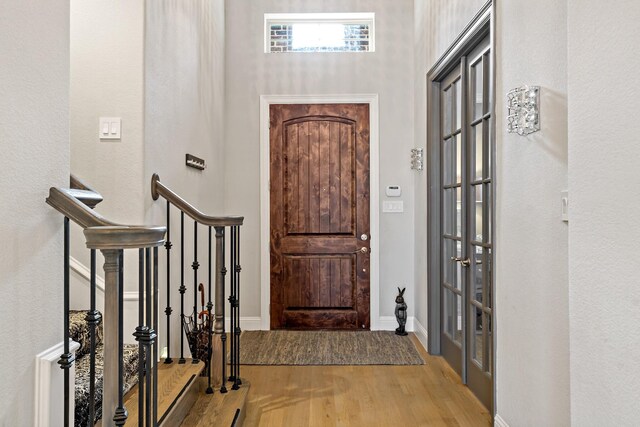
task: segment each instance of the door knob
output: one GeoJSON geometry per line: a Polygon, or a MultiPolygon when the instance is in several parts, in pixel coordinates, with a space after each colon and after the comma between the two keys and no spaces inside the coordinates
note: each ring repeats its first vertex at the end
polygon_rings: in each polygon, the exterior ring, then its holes
{"type": "Polygon", "coordinates": [[[367,254],[368,252],[368,248],[366,247],[362,247],[358,249],[352,252],[352,253],[356,254],[358,253],[367,254]]]}
{"type": "Polygon", "coordinates": [[[470,259],[468,258],[462,259],[464,258],[455,257],[451,257],[451,260],[455,262],[460,262],[463,267],[469,267],[471,263],[470,259]]]}

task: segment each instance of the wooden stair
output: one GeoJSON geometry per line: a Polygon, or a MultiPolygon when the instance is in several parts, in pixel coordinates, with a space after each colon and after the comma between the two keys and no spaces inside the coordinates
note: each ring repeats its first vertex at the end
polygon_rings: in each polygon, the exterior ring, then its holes
{"type": "Polygon", "coordinates": [[[242,384],[238,390],[230,390],[231,383],[226,386],[229,388],[228,393],[222,394],[218,391],[212,394],[201,394],[182,423],[180,427],[238,427],[242,426],[246,413],[247,395],[251,384],[246,380],[242,378],[242,384]]]}

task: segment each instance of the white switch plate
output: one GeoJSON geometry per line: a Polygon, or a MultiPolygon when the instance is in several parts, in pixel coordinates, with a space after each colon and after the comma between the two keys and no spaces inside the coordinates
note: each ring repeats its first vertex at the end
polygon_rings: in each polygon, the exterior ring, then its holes
{"type": "Polygon", "coordinates": [[[403,201],[383,201],[383,213],[400,213],[404,212],[403,201]]]}
{"type": "Polygon", "coordinates": [[[562,221],[567,222],[569,221],[569,195],[568,191],[562,191],[561,194],[561,215],[562,221]]]}
{"type": "Polygon", "coordinates": [[[100,140],[121,140],[121,118],[117,117],[100,117],[99,122],[99,136],[100,140]]]}

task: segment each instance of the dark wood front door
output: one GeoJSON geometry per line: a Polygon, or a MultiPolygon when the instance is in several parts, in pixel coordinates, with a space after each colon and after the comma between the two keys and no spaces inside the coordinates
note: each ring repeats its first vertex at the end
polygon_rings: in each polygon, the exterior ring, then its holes
{"type": "Polygon", "coordinates": [[[271,329],[370,329],[369,299],[369,253],[370,249],[369,208],[369,104],[289,104],[270,106],[270,189],[271,329]]]}

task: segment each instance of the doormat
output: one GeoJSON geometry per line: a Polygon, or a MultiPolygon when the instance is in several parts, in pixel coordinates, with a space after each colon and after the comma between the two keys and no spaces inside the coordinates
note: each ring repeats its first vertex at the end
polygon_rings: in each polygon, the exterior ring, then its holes
{"type": "Polygon", "coordinates": [[[240,363],[247,365],[423,365],[425,362],[409,337],[396,335],[391,331],[245,331],[241,333],[240,354],[240,363]]]}

